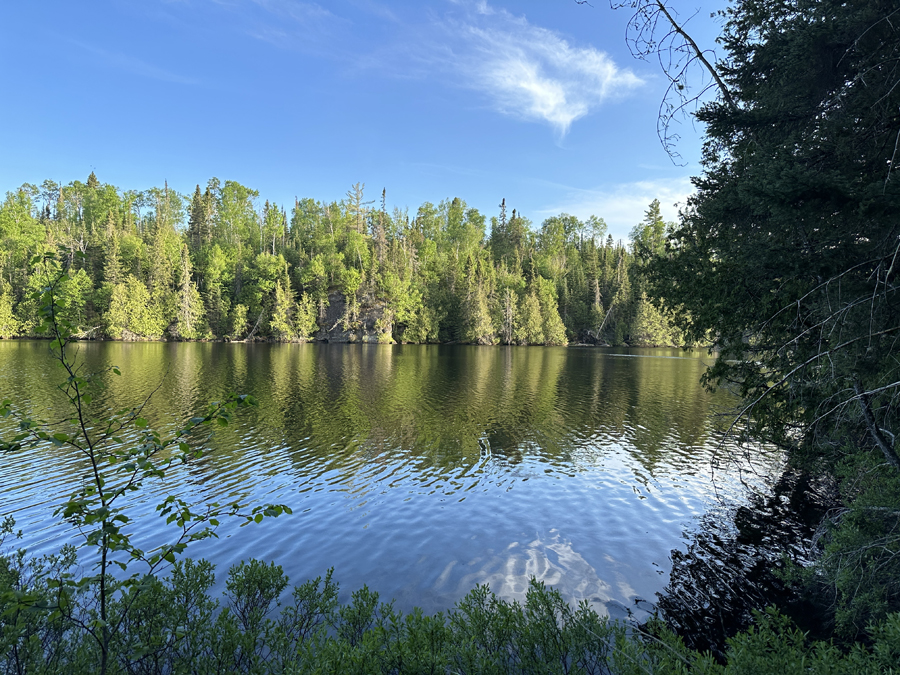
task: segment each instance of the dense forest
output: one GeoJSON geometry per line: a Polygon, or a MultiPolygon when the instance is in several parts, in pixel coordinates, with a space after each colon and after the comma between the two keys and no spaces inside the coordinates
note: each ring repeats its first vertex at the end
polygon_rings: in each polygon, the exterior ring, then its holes
{"type": "Polygon", "coordinates": [[[188,197],[166,187],[137,192],[101,183],[92,172],[86,182],[27,184],[8,194],[0,209],[0,337],[33,336],[38,322],[35,293],[61,265],[72,273],[62,292],[62,303],[81,337],[123,339],[265,339],[279,341],[320,339],[418,343],[457,342],[480,344],[565,344],[570,341],[647,345],[680,344],[680,334],[647,299],[644,271],[647,258],[634,252],[661,252],[665,228],[656,200],[649,206],[644,221],[633,229],[634,247],[614,242],[601,218],[591,217],[585,222],[565,214],[545,220],[538,228],[504,201],[491,221],[459,198],[420,206],[414,215],[395,207],[389,214],[384,189],[379,204],[365,198],[363,184],[355,184],[341,202],[325,203],[309,199],[296,200],[290,214],[237,182],[212,179],[188,197]],[[45,253],[56,253],[55,259],[36,259],[45,253]]]}
{"type": "MultiPolygon", "coordinates": [[[[358,666],[358,672],[423,672],[418,656],[435,645],[432,672],[887,673],[900,661],[900,219],[900,187],[895,170],[900,148],[900,42],[897,0],[735,0],[722,13],[721,58],[709,60],[660,0],[612,2],[634,10],[628,38],[636,56],[659,55],[675,96],[661,105],[663,143],[669,118],[692,102],[685,76],[694,66],[706,72],[709,94],[694,116],[706,128],[701,173],[678,223],[668,227],[653,204],[634,231],[630,249],[609,240],[600,219],[550,218],[537,229],[503,205],[491,222],[459,200],[421,206],[414,218],[366,200],[359,184],[337,205],[298,200],[290,216],[240,185],[214,180],[188,200],[165,188],[125,194],[90,177],[87,184],[26,186],[8,196],[0,212],[0,334],[31,335],[41,314],[51,317],[64,367],[66,335],[54,322],[57,298],[82,335],[299,339],[330,332],[333,316],[349,330],[375,309],[385,341],[555,344],[576,340],[641,343],[709,341],[720,354],[704,378],[709,387],[728,386],[743,398],[729,433],[740,440],[771,443],[783,450],[786,477],[802,474],[798,489],[775,496],[794,512],[817,520],[803,556],[793,560],[786,549],[779,565],[736,559],[738,576],[750,578],[750,565],[773,567],[783,589],[780,607],[740,620],[757,624],[734,637],[717,653],[722,663],[694,649],[696,635],[674,636],[652,623],[616,640],[603,639],[588,616],[571,623],[550,602],[531,600],[521,620],[494,599],[448,616],[455,633],[443,644],[418,612],[404,624],[374,623],[368,637],[328,623],[346,644],[327,648],[335,660],[303,650],[309,672],[334,662],[331,673],[379,657],[378,667],[358,666]],[[41,300],[32,295],[55,265],[68,265],[71,274],[41,300]],[[445,644],[476,651],[482,661],[442,651],[445,644]],[[809,508],[810,485],[824,498],[821,512],[809,508]],[[799,620],[821,643],[791,626],[799,620]],[[33,261],[36,254],[59,251],[56,258],[33,261]]],[[[143,635],[175,635],[176,628],[127,635],[139,622],[108,625],[91,605],[66,625],[58,610],[31,630],[29,614],[9,610],[11,643],[32,645],[33,662],[75,659],[74,642],[30,636],[80,635],[89,665],[147,642],[143,635]]],[[[702,560],[676,580],[704,618],[715,617],[716,603],[747,591],[702,560]],[[724,593],[699,604],[691,591],[721,584],[724,593]]],[[[99,550],[128,550],[110,511],[82,490],[70,500],[72,513],[87,515],[99,550]]],[[[79,447],[76,436],[49,434],[27,419],[12,444],[54,441],[79,447]]],[[[156,586],[158,606],[178,606],[187,565],[156,586]]],[[[120,616],[141,610],[145,585],[120,589],[120,616]]],[[[732,527],[736,540],[776,540],[736,516],[732,527]]],[[[243,626],[254,649],[263,625],[259,617],[243,626]]],[[[248,654],[237,638],[223,648],[228,659],[248,654]]],[[[347,621],[366,613],[319,604],[347,621]]],[[[160,640],[159,650],[181,659],[180,645],[160,640]]],[[[195,423],[212,423],[229,411],[214,410],[195,423]]],[[[69,388],[88,382],[70,369],[69,388]]],[[[239,568],[229,589],[244,588],[239,568]]],[[[12,610],[26,604],[9,590],[12,610]]],[[[156,436],[141,448],[164,449],[156,436]]],[[[56,580],[33,597],[65,586],[56,580]]],[[[218,635],[243,635],[227,626],[218,635]]],[[[327,646],[327,630],[314,643],[327,646]]]]}

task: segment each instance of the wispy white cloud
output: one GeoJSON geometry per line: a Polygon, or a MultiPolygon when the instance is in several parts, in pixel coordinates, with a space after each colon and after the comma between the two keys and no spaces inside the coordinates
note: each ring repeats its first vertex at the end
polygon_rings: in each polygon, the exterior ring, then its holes
{"type": "Polygon", "coordinates": [[[549,124],[562,139],[575,121],[597,110],[605,102],[622,97],[645,83],[629,69],[618,66],[609,55],[592,45],[575,45],[558,32],[530,23],[527,18],[490,5],[486,0],[449,0],[443,12],[425,7],[421,13],[399,16],[385,3],[378,0],[348,0],[353,11],[307,0],[212,0],[229,3],[237,11],[243,11],[249,35],[286,49],[310,51],[345,63],[348,72],[367,73],[383,77],[439,80],[444,85],[478,91],[490,108],[502,114],[549,124]],[[366,30],[358,30],[365,15],[366,30]]]}
{"type": "Polygon", "coordinates": [[[300,23],[318,22],[335,18],[334,14],[317,3],[298,0],[252,0],[253,4],[284,18],[288,18],[300,23]]]}
{"type": "Polygon", "coordinates": [[[325,44],[334,39],[334,34],[338,27],[348,22],[318,3],[301,0],[211,0],[235,12],[244,24],[243,31],[251,37],[270,43],[280,48],[292,50],[317,51],[325,44]]]}
{"type": "Polygon", "coordinates": [[[465,10],[463,19],[449,19],[446,24],[446,37],[453,44],[448,59],[461,78],[464,85],[480,91],[487,96],[497,111],[525,119],[549,123],[562,138],[573,122],[595,110],[606,101],[624,96],[644,83],[630,70],[621,68],[605,53],[592,46],[575,46],[555,31],[533,25],[524,17],[518,17],[502,9],[495,9],[482,0],[474,4],[458,2],[465,10]]]}
{"type": "Polygon", "coordinates": [[[196,79],[187,77],[168,71],[153,64],[133,56],[108,50],[75,40],[69,40],[72,44],[94,55],[105,65],[137,76],[185,85],[194,85],[198,83],[196,79]]]}
{"type": "Polygon", "coordinates": [[[360,11],[393,23],[400,23],[401,19],[389,6],[386,2],[377,2],[374,0],[350,0],[351,4],[360,11]]]}
{"type": "Polygon", "coordinates": [[[583,219],[595,215],[604,219],[614,239],[627,239],[632,228],[642,220],[651,201],[658,198],[663,218],[667,221],[677,221],[679,208],[685,207],[688,196],[695,192],[688,176],[671,179],[647,180],[599,187],[594,189],[584,189],[568,188],[566,194],[556,202],[538,212],[539,217],[544,218],[561,213],[569,213],[583,219]]]}

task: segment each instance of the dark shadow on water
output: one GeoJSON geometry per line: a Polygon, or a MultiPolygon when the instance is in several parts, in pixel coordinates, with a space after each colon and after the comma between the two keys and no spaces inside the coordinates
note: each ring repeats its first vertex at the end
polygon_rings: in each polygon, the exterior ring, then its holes
{"type": "Polygon", "coordinates": [[[749,505],[714,510],[705,515],[685,551],[674,549],[671,555],[673,565],[669,583],[658,597],[657,609],[662,619],[693,649],[712,652],[719,660],[724,657],[727,639],[751,625],[753,611],[774,605],[814,638],[823,634],[824,627],[817,619],[823,615],[822,608],[814,606],[781,578],[778,571],[784,568],[784,557],[801,564],[807,561],[813,534],[835,497],[833,487],[799,471],[786,471],[778,481],[769,495],[754,495],[749,505]]]}

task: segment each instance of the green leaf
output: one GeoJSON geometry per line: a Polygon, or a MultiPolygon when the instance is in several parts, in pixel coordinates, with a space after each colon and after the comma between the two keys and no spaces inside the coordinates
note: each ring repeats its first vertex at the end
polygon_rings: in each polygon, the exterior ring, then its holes
{"type": "Polygon", "coordinates": [[[134,419],[134,423],[136,427],[142,429],[147,427],[147,423],[146,419],[139,417],[138,417],[134,419]]]}

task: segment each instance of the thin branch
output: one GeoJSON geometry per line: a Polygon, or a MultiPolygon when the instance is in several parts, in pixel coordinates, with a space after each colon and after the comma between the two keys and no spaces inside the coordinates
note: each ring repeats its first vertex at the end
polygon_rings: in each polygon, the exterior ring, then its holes
{"type": "Polygon", "coordinates": [[[695,55],[695,58],[700,61],[713,78],[717,86],[725,101],[732,110],[736,110],[737,107],[727,87],[713,66],[706,58],[704,53],[693,39],[675,20],[668,11],[661,0],[655,0],[655,4],[664,15],[676,32],[679,35],[689,44],[695,55]]]}
{"type": "Polygon", "coordinates": [[[869,403],[868,395],[863,389],[858,379],[854,380],[854,389],[858,398],[863,415],[870,433],[887,461],[898,471],[900,471],[900,459],[892,447],[888,444],[876,422],[869,403]]]}

